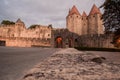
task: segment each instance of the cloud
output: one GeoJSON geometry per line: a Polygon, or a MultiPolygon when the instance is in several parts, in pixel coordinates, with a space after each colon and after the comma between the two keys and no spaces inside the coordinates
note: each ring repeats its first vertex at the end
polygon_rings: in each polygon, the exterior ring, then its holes
{"type": "Polygon", "coordinates": [[[1,0],[0,5],[0,21],[5,20],[3,19],[7,19],[10,20],[15,21],[19,18],[20,18],[24,21],[27,26],[27,27],[31,25],[32,24],[36,24],[47,25],[52,24],[54,28],[55,27],[65,27],[66,23],[65,21],[67,20],[65,20],[68,13],[69,9],[70,8],[74,5],[76,5],[78,9],[80,12],[81,14],[84,11],[86,11],[87,14],[89,14],[91,8],[94,3],[99,7],[104,1],[105,0],[18,0],[20,1],[16,0],[1,0]]]}

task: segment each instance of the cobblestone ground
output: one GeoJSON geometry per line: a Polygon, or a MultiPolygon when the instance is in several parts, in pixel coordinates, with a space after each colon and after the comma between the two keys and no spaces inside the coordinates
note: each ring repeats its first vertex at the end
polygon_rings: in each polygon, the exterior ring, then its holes
{"type": "Polygon", "coordinates": [[[67,48],[69,49],[64,49],[58,52],[57,52],[53,55],[42,62],[38,65],[34,66],[36,67],[32,69],[24,76],[23,80],[120,80],[120,64],[112,63],[114,62],[109,62],[106,58],[96,55],[89,53],[85,53],[78,51],[77,50],[72,48],[67,48]]]}

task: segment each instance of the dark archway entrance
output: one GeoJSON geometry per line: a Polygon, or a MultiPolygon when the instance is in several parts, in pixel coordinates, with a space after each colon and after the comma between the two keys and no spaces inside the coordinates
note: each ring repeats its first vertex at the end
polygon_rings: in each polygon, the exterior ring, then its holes
{"type": "Polygon", "coordinates": [[[67,38],[66,41],[65,45],[66,43],[66,47],[71,47],[69,48],[73,47],[73,39],[71,38],[67,38]]]}
{"type": "Polygon", "coordinates": [[[6,41],[4,41],[0,40],[0,46],[6,46],[6,41]]]}
{"type": "Polygon", "coordinates": [[[69,39],[69,47],[73,47],[73,39],[69,39]]]}
{"type": "Polygon", "coordinates": [[[56,38],[55,41],[56,45],[55,43],[56,48],[63,48],[63,41],[62,36],[61,38],[60,36],[56,38]]]}

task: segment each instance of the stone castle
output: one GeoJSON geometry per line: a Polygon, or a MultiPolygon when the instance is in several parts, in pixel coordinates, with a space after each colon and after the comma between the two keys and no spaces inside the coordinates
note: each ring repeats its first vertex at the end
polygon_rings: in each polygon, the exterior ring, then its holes
{"type": "Polygon", "coordinates": [[[50,25],[47,26],[37,25],[33,28],[26,28],[24,22],[23,22],[19,19],[14,23],[16,24],[10,25],[0,25],[0,45],[5,46],[9,46],[26,47],[62,47],[79,47],[77,46],[86,47],[105,47],[109,48],[114,46],[110,43],[112,40],[112,35],[105,35],[104,32],[104,28],[101,17],[102,15],[100,11],[95,4],[94,4],[88,16],[87,15],[85,12],[83,12],[82,16],[76,7],[77,6],[73,6],[72,9],[70,9],[68,14],[66,18],[66,24],[67,28],[66,29],[58,28],[54,28],[50,25]]]}
{"type": "Polygon", "coordinates": [[[71,10],[70,8],[70,10],[67,17],[66,16],[67,27],[69,31],[75,33],[79,35],[94,34],[103,34],[103,27],[101,17],[102,16],[100,11],[96,6],[95,4],[94,4],[88,16],[87,16],[85,12],[83,12],[82,16],[77,9],[76,6],[73,6],[71,10]]]}

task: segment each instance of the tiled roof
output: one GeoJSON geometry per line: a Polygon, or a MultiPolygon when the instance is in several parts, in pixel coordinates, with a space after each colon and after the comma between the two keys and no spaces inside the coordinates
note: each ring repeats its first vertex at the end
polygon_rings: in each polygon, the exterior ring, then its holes
{"type": "Polygon", "coordinates": [[[101,13],[99,9],[100,8],[96,8],[98,7],[94,4],[89,14],[89,15],[100,14],[101,14],[101,13]]]}
{"type": "Polygon", "coordinates": [[[20,18],[15,22],[18,23],[23,23],[20,18]]]}
{"type": "Polygon", "coordinates": [[[84,10],[82,16],[85,17],[87,17],[87,15],[84,10]]]}
{"type": "Polygon", "coordinates": [[[75,5],[74,5],[71,10],[70,9],[69,15],[71,15],[75,14],[80,15],[79,11],[78,10],[75,5]]]}

